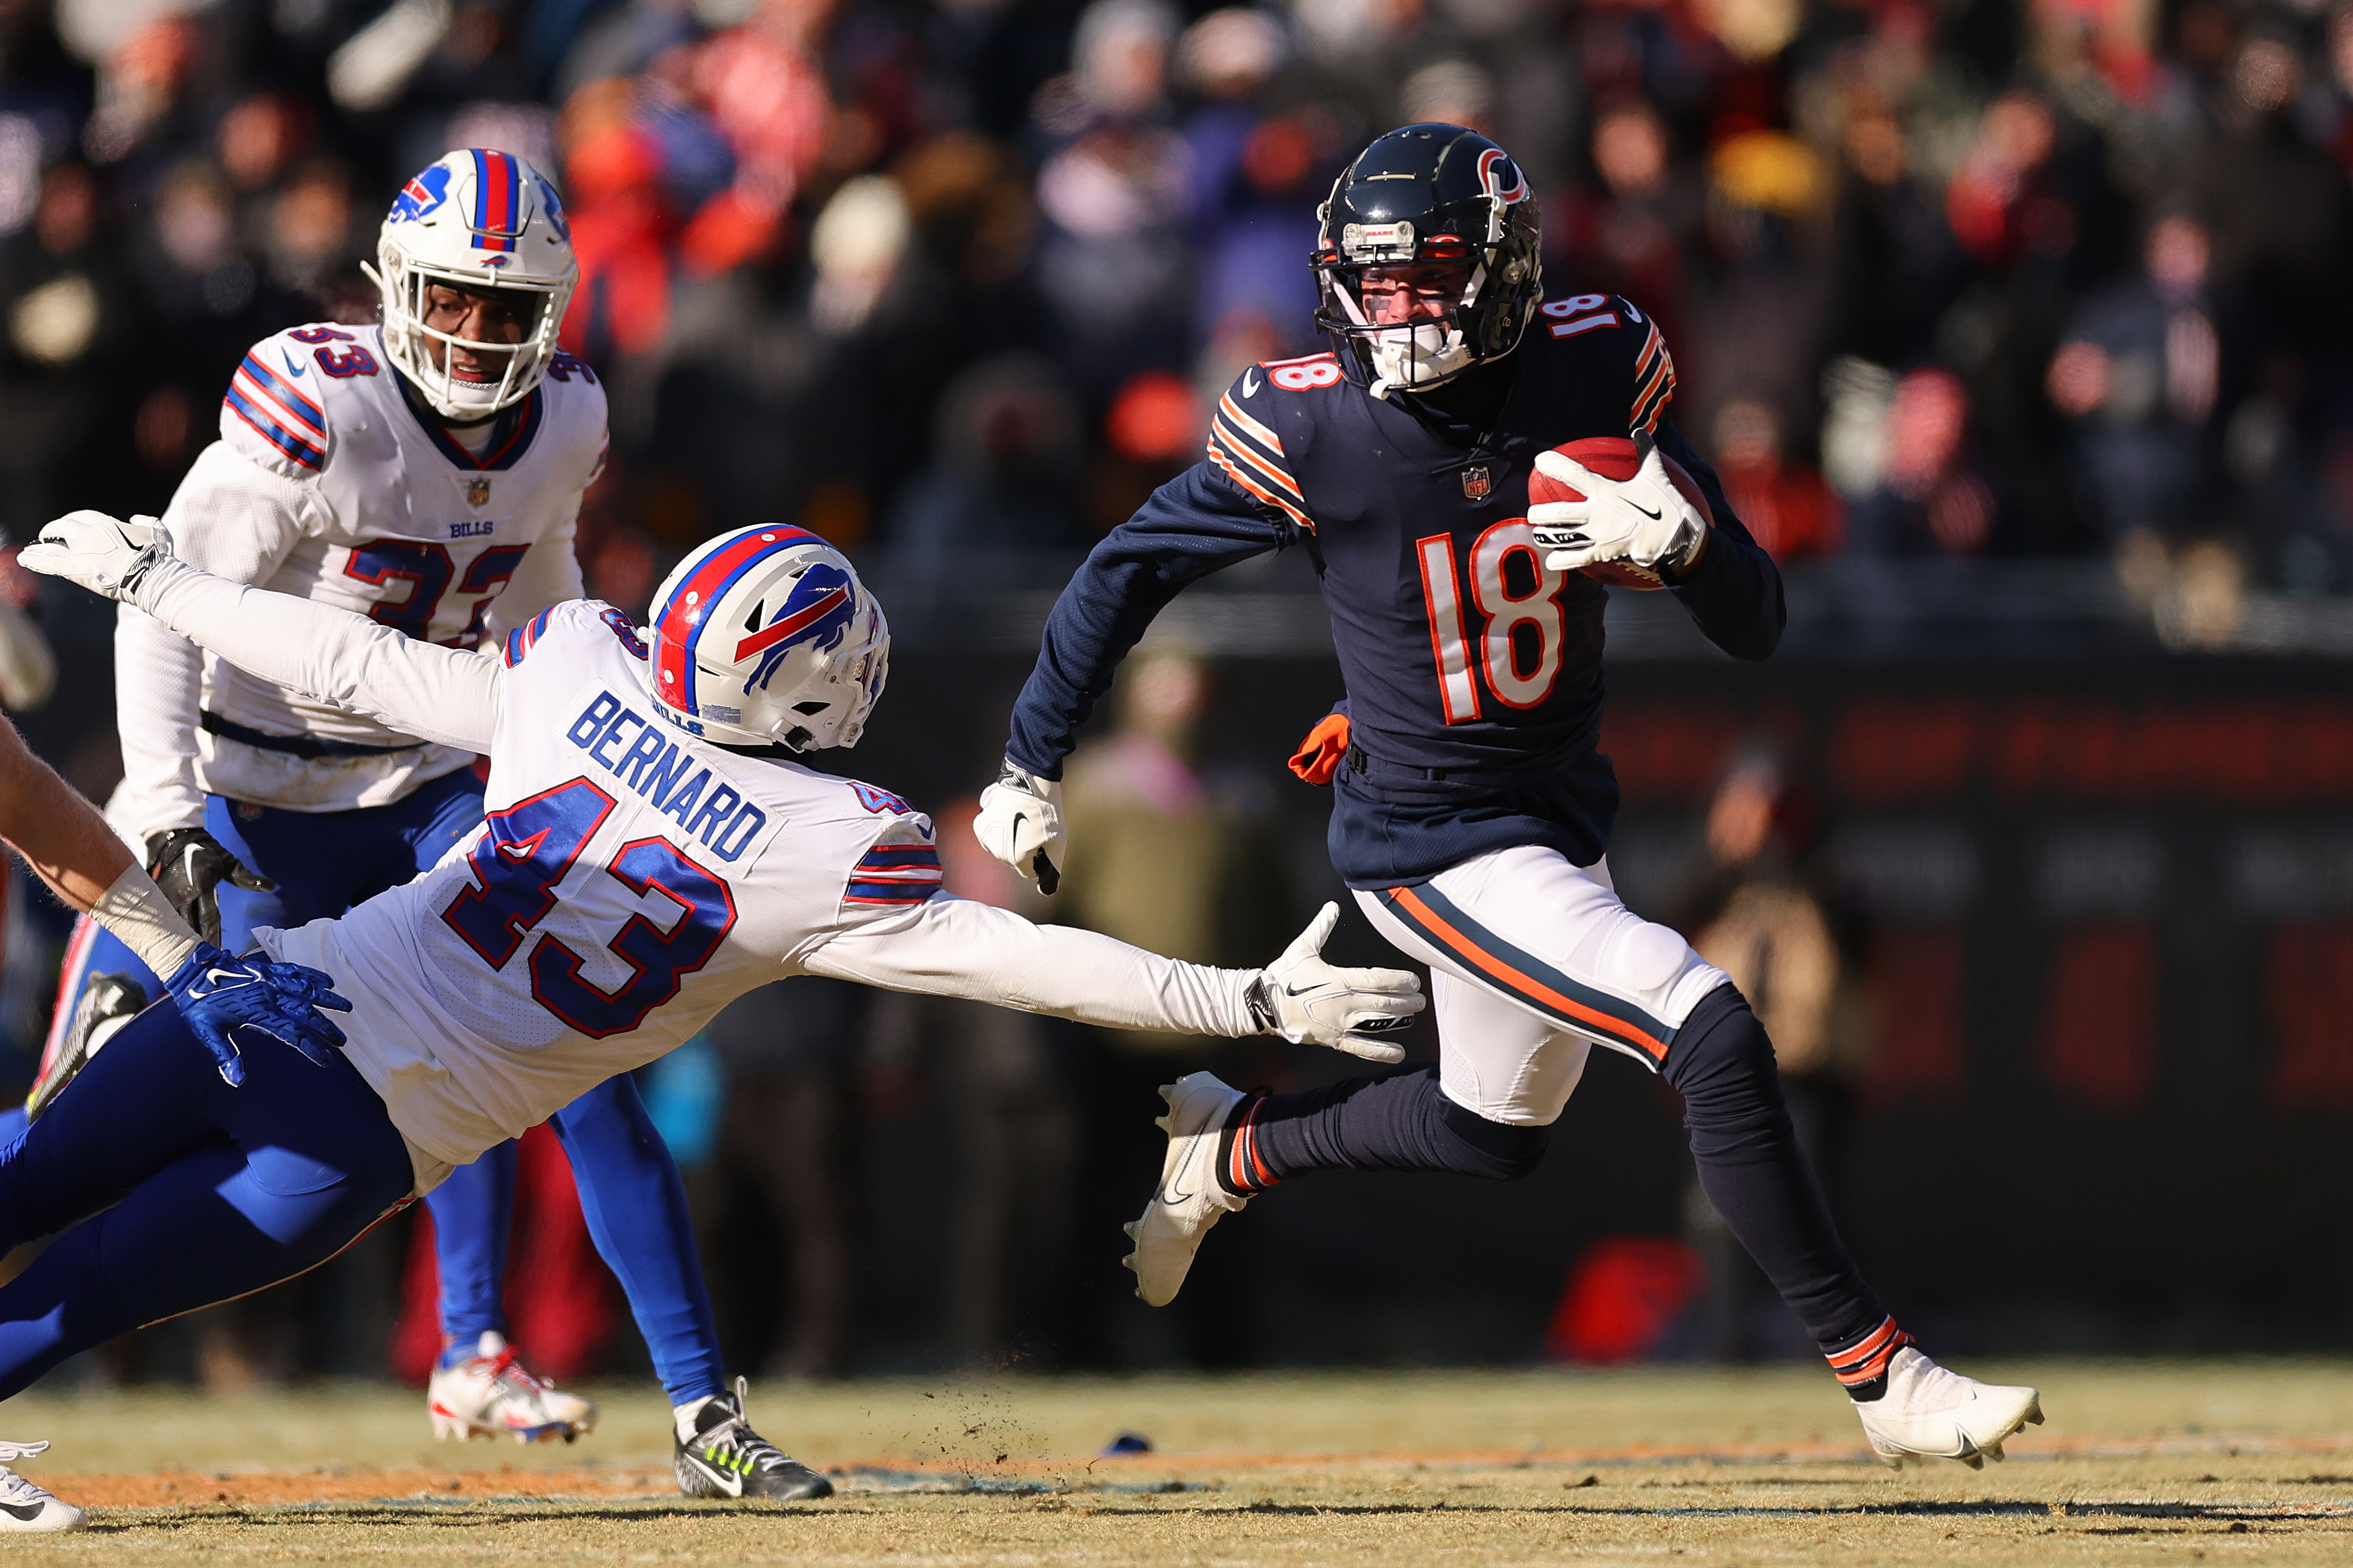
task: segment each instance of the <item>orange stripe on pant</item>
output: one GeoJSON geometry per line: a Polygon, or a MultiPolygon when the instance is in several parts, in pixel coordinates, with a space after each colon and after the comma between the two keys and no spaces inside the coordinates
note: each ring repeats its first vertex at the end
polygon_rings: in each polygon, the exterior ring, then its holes
{"type": "Polygon", "coordinates": [[[1457,956],[1515,991],[1574,1018],[1588,1023],[1596,1031],[1641,1047],[1655,1061],[1663,1061],[1669,1047],[1636,1026],[1578,1003],[1512,967],[1470,940],[1437,914],[1411,888],[1390,889],[1389,896],[1411,911],[1457,956]]]}

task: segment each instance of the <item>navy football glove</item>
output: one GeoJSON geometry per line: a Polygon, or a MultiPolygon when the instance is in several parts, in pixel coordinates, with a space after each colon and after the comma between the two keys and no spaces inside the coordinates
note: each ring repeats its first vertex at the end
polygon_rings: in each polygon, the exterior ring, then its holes
{"type": "Polygon", "coordinates": [[[169,830],[151,836],[147,847],[147,869],[168,900],[205,942],[217,945],[222,935],[216,888],[224,879],[235,887],[255,891],[274,891],[275,882],[245,866],[205,828],[197,827],[169,830]]]}
{"type": "Polygon", "coordinates": [[[346,1044],[344,1033],[317,1009],[351,1010],[352,1004],[333,991],[332,977],[312,968],[274,961],[259,952],[237,958],[205,942],[164,984],[188,1026],[215,1059],[224,1080],[233,1088],[243,1083],[244,1071],[233,1032],[247,1027],[296,1048],[316,1064],[330,1064],[332,1051],[346,1044]]]}

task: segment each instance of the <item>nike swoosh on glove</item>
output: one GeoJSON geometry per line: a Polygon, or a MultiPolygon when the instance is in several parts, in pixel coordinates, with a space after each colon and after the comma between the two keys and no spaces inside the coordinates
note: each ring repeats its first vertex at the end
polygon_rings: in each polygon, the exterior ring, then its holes
{"type": "Polygon", "coordinates": [[[278,962],[259,952],[235,958],[213,944],[200,943],[188,961],[164,982],[187,1025],[215,1060],[224,1080],[233,1088],[242,1084],[245,1074],[234,1031],[247,1027],[294,1047],[315,1063],[327,1066],[347,1037],[320,1009],[350,1011],[353,1004],[333,991],[332,976],[306,966],[278,962]]]}
{"type": "Polygon", "coordinates": [[[1315,1043],[1377,1062],[1397,1064],[1406,1058],[1403,1046],[1377,1037],[1403,1031],[1427,1005],[1419,977],[1410,973],[1379,968],[1339,968],[1325,963],[1320,952],[1340,918],[1337,903],[1327,902],[1307,929],[1255,980],[1248,999],[1261,1031],[1279,1034],[1294,1044],[1315,1043]]]}
{"type": "Polygon", "coordinates": [[[973,827],[976,839],[991,855],[1039,886],[1049,896],[1057,890],[1066,847],[1060,783],[1038,777],[1008,758],[1003,763],[998,780],[983,791],[973,827]]]}
{"type": "Polygon", "coordinates": [[[222,882],[251,891],[274,891],[274,881],[246,867],[205,828],[178,828],[151,836],[147,847],[147,869],[164,897],[205,942],[217,945],[222,936],[217,889],[222,882]]]}
{"type": "Polygon", "coordinates": [[[1527,519],[1547,571],[1576,571],[1603,562],[1624,559],[1645,568],[1677,570],[1688,564],[1705,537],[1708,523],[1697,506],[1674,484],[1649,432],[1637,429],[1632,435],[1641,463],[1633,477],[1621,482],[1601,476],[1556,449],[1538,453],[1534,465],[1540,473],[1579,492],[1586,500],[1536,503],[1528,508],[1527,519]]]}
{"type": "Polygon", "coordinates": [[[138,591],[157,564],[174,559],[169,536],[156,518],[138,516],[126,522],[100,511],[83,509],[55,520],[42,527],[37,542],[20,551],[17,561],[28,570],[69,580],[111,599],[135,604],[138,591]]]}

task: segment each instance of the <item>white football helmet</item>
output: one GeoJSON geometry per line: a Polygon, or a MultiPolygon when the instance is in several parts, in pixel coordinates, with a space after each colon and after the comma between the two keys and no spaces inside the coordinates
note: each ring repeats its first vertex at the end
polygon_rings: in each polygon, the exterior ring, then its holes
{"type": "Polygon", "coordinates": [[[855,746],[887,677],[890,635],[883,613],[845,557],[813,533],[777,523],[738,530],[705,543],[681,561],[657,592],[651,604],[648,682],[658,713],[682,728],[726,745],[783,745],[797,752],[855,746]]]}
{"type": "Polygon", "coordinates": [[[562,206],[553,184],[523,159],[510,153],[471,148],[448,153],[405,184],[381,227],[377,267],[362,266],[380,287],[385,347],[395,364],[437,412],[454,422],[480,421],[522,399],[540,384],[558,350],[558,332],[577,281],[578,268],[562,206]],[[424,289],[432,281],[527,296],[523,335],[520,345],[471,342],[425,325],[424,289]],[[459,379],[449,368],[450,343],[482,355],[507,354],[505,373],[496,383],[459,379]],[[441,363],[435,364],[432,343],[441,344],[441,363]]]}

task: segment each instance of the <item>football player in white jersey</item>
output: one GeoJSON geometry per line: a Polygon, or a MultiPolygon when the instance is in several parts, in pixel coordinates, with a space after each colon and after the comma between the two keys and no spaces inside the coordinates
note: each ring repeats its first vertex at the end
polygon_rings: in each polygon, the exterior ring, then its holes
{"type": "Polygon", "coordinates": [[[0,1160],[0,1250],[38,1235],[65,1232],[0,1298],[0,1398],[121,1329],[253,1289],[332,1254],[386,1209],[607,1081],[684,1042],[736,996],[777,978],[807,973],[1127,1026],[1238,1036],[1271,1031],[1389,1061],[1403,1055],[1386,1037],[1423,1007],[1416,977],[1394,971],[1333,969],[1319,955],[1336,905],[1263,972],[1192,965],[944,894],[932,824],[892,793],[813,771],[794,756],[857,742],[887,674],[888,627],[846,559],[813,536],[778,524],[724,534],[687,557],[658,593],[644,637],[620,612],[585,599],[562,605],[512,631],[496,653],[433,646],[333,606],[237,584],[174,559],[160,530],[83,511],[50,524],[21,561],[133,605],[241,669],[401,732],[490,757],[486,821],[438,866],[335,918],[255,934],[269,956],[322,969],[352,1005],[346,1050],[322,1069],[290,1051],[248,1051],[248,1086],[232,1097],[203,1089],[203,1060],[167,1008],[142,1013],[0,1160]],[[267,1195],[241,1209],[222,1195],[240,1173],[267,1195]]]}
{"type": "MultiPolygon", "coordinates": [[[[414,639],[464,647],[496,638],[583,589],[573,539],[584,492],[601,468],[607,438],[605,394],[589,368],[556,346],[577,270],[557,193],[528,162],[501,151],[452,152],[404,184],[381,227],[377,261],[383,313],[375,327],[312,324],[258,342],[236,371],[220,410],[220,438],[200,455],[165,514],[183,557],[216,574],[361,613],[414,639]]],[[[143,616],[125,614],[117,629],[118,705],[126,776],[111,815],[196,926],[237,950],[253,925],[291,926],[343,910],[429,867],[480,821],[481,784],[469,752],[315,702],[207,656],[143,616]]],[[[623,1286],[683,1428],[704,1402],[727,1399],[723,1365],[677,1170],[629,1079],[596,1086],[552,1121],[570,1154],[591,1235],[623,1286]]],[[[501,1146],[433,1194],[444,1348],[428,1389],[428,1415],[440,1435],[572,1438],[594,1425],[594,1405],[534,1379],[506,1343],[501,1301],[515,1177],[514,1150],[501,1146]]],[[[103,1035],[153,994],[152,981],[93,929],[71,946],[48,1054],[31,1106],[43,1111],[103,1035]]],[[[733,1496],[743,1478],[687,1456],[681,1486],[733,1496]]]]}

